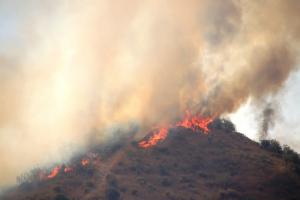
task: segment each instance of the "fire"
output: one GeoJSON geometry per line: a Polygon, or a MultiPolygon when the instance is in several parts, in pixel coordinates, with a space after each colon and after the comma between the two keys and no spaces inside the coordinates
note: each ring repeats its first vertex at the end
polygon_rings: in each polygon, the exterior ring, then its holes
{"type": "MultiPolygon", "coordinates": [[[[186,112],[186,115],[183,120],[179,122],[174,125],[168,126],[171,127],[179,127],[179,126],[191,129],[194,131],[200,130],[204,130],[202,131],[207,134],[209,131],[208,125],[212,122],[214,118],[212,117],[203,117],[199,115],[192,115],[188,112],[186,112]]],[[[168,128],[161,128],[156,131],[154,131],[152,136],[147,140],[142,140],[144,141],[139,142],[139,147],[144,148],[148,148],[154,146],[159,142],[165,140],[167,136],[169,131],[168,128]]]]}
{"type": "Polygon", "coordinates": [[[57,177],[57,175],[60,171],[61,167],[59,166],[54,167],[53,169],[47,177],[49,179],[51,179],[55,177],[56,175],[57,177]]]}
{"type": "Polygon", "coordinates": [[[82,159],[81,162],[82,166],[87,166],[89,164],[89,160],[87,159],[82,159]]]}
{"type": "Polygon", "coordinates": [[[183,127],[193,129],[191,130],[195,131],[199,129],[201,129],[205,132],[203,133],[208,133],[209,131],[208,125],[213,121],[213,118],[209,117],[193,116],[188,116],[181,121],[176,124],[176,126],[181,126],[183,127]]]}
{"type": "Polygon", "coordinates": [[[140,147],[144,148],[148,148],[154,146],[160,141],[164,140],[167,137],[168,133],[168,129],[166,128],[162,128],[160,129],[153,133],[153,134],[149,139],[148,141],[144,140],[146,141],[141,141],[139,144],[140,147]]]}
{"type": "MultiPolygon", "coordinates": [[[[65,173],[65,174],[69,173],[74,172],[75,169],[74,168],[72,165],[68,165],[62,164],[54,167],[48,175],[48,170],[42,170],[38,172],[37,176],[38,176],[40,180],[44,180],[51,179],[55,177],[59,174],[61,173],[61,174],[65,173]]],[[[100,164],[100,159],[99,155],[95,153],[89,152],[81,161],[80,159],[80,164],[84,167],[85,167],[90,164],[94,166],[99,166],[100,164]]]]}

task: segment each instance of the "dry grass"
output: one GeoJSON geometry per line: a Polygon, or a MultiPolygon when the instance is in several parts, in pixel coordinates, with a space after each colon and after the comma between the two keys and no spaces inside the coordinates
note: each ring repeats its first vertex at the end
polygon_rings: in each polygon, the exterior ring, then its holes
{"type": "Polygon", "coordinates": [[[267,151],[260,148],[259,144],[250,140],[241,134],[233,132],[225,132],[218,130],[213,130],[210,136],[199,133],[195,133],[190,130],[178,128],[174,130],[165,141],[150,149],[139,149],[135,142],[130,142],[107,157],[100,167],[96,168],[92,176],[87,176],[83,174],[76,174],[69,176],[61,176],[40,185],[33,186],[29,189],[16,188],[8,193],[1,199],[52,199],[65,197],[69,199],[107,199],[111,200],[126,199],[136,199],[151,200],[155,199],[186,200],[196,200],[207,199],[211,200],[232,199],[250,200],[259,199],[269,200],[284,199],[300,199],[300,178],[287,168],[283,159],[267,151]]]}

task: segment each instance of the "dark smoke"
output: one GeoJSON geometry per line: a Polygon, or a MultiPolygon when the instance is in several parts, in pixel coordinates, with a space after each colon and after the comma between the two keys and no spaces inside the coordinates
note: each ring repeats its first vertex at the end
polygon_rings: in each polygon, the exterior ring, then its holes
{"type": "Polygon", "coordinates": [[[260,130],[259,139],[262,140],[267,139],[269,135],[269,131],[274,127],[275,123],[276,115],[277,117],[276,110],[274,104],[270,103],[267,103],[267,104],[263,110],[262,114],[261,115],[261,126],[260,130]]]}

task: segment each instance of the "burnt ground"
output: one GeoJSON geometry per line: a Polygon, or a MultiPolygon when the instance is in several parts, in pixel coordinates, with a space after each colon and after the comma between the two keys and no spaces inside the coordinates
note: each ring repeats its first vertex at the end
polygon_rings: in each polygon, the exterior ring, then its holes
{"type": "Polygon", "coordinates": [[[0,199],[7,200],[25,199],[30,200],[78,200],[96,200],[100,199],[117,200],[137,199],[150,200],[156,199],[171,200],[230,200],[275,200],[300,199],[300,176],[294,173],[280,155],[262,149],[259,144],[236,132],[217,130],[212,130],[208,135],[182,128],[171,129],[166,140],[149,149],[141,149],[134,140],[107,150],[105,155],[102,149],[97,150],[104,155],[100,165],[92,165],[86,168],[76,168],[76,172],[68,174],[61,174],[50,180],[25,183],[8,191],[0,199]]]}

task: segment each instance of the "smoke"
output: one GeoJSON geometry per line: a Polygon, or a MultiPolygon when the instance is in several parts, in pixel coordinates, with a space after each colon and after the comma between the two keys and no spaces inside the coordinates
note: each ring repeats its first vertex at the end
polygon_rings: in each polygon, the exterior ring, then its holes
{"type": "Polygon", "coordinates": [[[12,184],[17,174],[35,165],[48,163],[54,160],[63,159],[60,155],[64,146],[72,146],[70,153],[86,145],[91,130],[97,129],[101,137],[107,137],[109,127],[122,124],[137,123],[145,130],[152,126],[167,123],[181,116],[187,109],[206,115],[217,116],[235,111],[250,98],[258,101],[278,92],[291,73],[295,71],[299,53],[300,25],[298,18],[300,2],[295,0],[240,1],[236,0],[191,0],[141,1],[135,0],[117,1],[113,0],[91,1],[76,1],[61,0],[37,2],[33,1],[2,1],[0,3],[0,23],[6,24],[0,35],[0,40],[11,41],[0,48],[0,92],[0,155],[1,164],[0,185],[12,184]]]}
{"type": "Polygon", "coordinates": [[[271,129],[274,127],[276,118],[278,114],[277,113],[276,109],[277,105],[273,102],[272,103],[268,103],[265,105],[260,117],[261,117],[261,122],[259,138],[261,140],[267,139],[268,138],[270,129],[271,129]]]}

